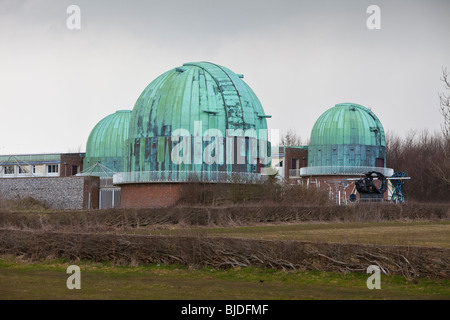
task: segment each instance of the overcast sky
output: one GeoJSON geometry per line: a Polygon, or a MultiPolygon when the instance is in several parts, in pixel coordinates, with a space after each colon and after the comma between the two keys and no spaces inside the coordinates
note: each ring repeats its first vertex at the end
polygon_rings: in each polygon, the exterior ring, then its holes
{"type": "Polygon", "coordinates": [[[338,103],[353,102],[369,107],[380,118],[385,130],[404,135],[411,129],[438,131],[442,122],[438,93],[445,90],[441,81],[442,67],[450,68],[450,0],[413,1],[349,0],[345,1],[257,0],[198,0],[124,1],[0,0],[0,154],[15,154],[84,151],[89,133],[98,121],[117,110],[132,109],[139,95],[150,82],[162,73],[187,62],[207,61],[219,64],[241,74],[259,98],[266,113],[273,116],[267,121],[270,129],[295,130],[304,140],[308,139],[314,123],[321,114],[338,103]],[[381,10],[381,30],[369,30],[366,25],[368,5],[378,5],[381,10]],[[81,9],[81,30],[67,29],[67,7],[73,4],[81,9]]]}

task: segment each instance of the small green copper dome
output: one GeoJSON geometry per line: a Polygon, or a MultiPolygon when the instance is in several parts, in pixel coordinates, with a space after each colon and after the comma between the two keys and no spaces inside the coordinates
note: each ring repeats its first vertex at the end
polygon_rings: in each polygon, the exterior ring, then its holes
{"type": "Polygon", "coordinates": [[[385,134],[381,123],[375,114],[370,110],[360,105],[352,103],[342,103],[324,112],[318,119],[312,129],[308,154],[308,166],[313,167],[323,166],[346,167],[354,166],[379,167],[385,167],[385,134]]]}
{"type": "MultiPolygon", "coordinates": [[[[98,163],[105,167],[106,167],[115,172],[122,172],[124,163],[124,148],[125,140],[127,139],[129,130],[129,122],[131,114],[131,110],[119,110],[98,122],[91,132],[88,139],[86,147],[86,155],[83,166],[85,170],[98,163]]],[[[102,172],[102,169],[99,167],[94,169],[94,172],[102,172]]]]}
{"type": "MultiPolygon", "coordinates": [[[[131,114],[129,135],[126,145],[126,171],[187,171],[210,172],[214,171],[241,172],[254,172],[254,165],[259,155],[253,154],[253,159],[247,159],[245,164],[231,163],[224,154],[216,156],[223,157],[223,163],[216,161],[209,164],[208,159],[215,156],[214,152],[205,155],[204,151],[210,142],[198,140],[194,137],[203,136],[208,132],[221,133],[224,142],[228,129],[249,132],[253,130],[257,134],[249,139],[258,143],[262,140],[267,142],[267,129],[266,118],[271,116],[265,115],[260,102],[250,87],[242,79],[244,75],[238,75],[226,68],[209,62],[199,62],[195,63],[186,63],[181,66],[168,71],[158,77],[147,86],[138,99],[131,114]],[[191,163],[174,163],[172,150],[177,143],[171,137],[174,132],[190,133],[191,137],[190,150],[192,157],[191,163]],[[195,160],[204,159],[199,162],[195,160]]],[[[250,148],[248,140],[242,148],[237,148],[235,153],[248,157],[250,148]]]]}

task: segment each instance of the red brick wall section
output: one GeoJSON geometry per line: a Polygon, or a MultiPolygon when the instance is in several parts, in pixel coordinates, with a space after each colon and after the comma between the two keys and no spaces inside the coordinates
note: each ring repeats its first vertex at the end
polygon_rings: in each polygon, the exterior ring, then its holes
{"type": "Polygon", "coordinates": [[[299,167],[296,169],[300,169],[303,165],[306,167],[308,163],[308,151],[304,149],[285,147],[285,177],[289,177],[289,170],[292,169],[292,158],[300,159],[299,160],[299,167]],[[303,161],[303,157],[305,158],[303,161]]]}
{"type": "Polygon", "coordinates": [[[99,209],[99,198],[100,182],[100,178],[95,176],[91,176],[89,177],[84,177],[83,203],[83,209],[86,210],[95,209],[99,209]]]}
{"type": "Polygon", "coordinates": [[[121,185],[121,208],[144,208],[167,207],[175,205],[181,196],[182,185],[175,183],[155,183],[151,184],[137,184],[121,185]]]}
{"type": "Polygon", "coordinates": [[[76,166],[79,167],[78,172],[79,174],[83,169],[83,157],[78,153],[74,153],[76,154],[61,154],[60,172],[60,176],[63,177],[72,176],[72,166],[76,166]]]}

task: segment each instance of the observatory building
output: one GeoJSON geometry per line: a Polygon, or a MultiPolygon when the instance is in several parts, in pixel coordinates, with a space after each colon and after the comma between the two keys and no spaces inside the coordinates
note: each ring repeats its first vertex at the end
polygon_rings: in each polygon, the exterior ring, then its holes
{"type": "Polygon", "coordinates": [[[308,185],[314,184],[319,187],[330,190],[330,196],[340,203],[347,201],[350,194],[356,194],[355,179],[369,172],[376,171],[389,178],[394,173],[392,169],[386,167],[386,154],[385,135],[383,127],[376,115],[366,107],[353,103],[342,103],[334,106],[323,113],[315,123],[311,132],[310,143],[308,147],[308,166],[299,169],[294,175],[302,178],[302,182],[308,185]]]}
{"type": "Polygon", "coordinates": [[[270,116],[265,114],[260,102],[254,92],[243,80],[243,75],[237,74],[222,66],[207,62],[184,63],[183,65],[161,74],[146,87],[138,99],[132,111],[119,111],[101,120],[93,129],[88,139],[84,163],[85,171],[80,175],[96,175],[101,177],[100,207],[116,206],[119,200],[121,207],[154,207],[172,205],[179,199],[182,185],[187,182],[210,183],[236,183],[236,181],[255,182],[262,180],[261,169],[270,165],[270,150],[266,120],[270,116]],[[120,197],[114,194],[120,190],[120,197]]]}
{"type": "Polygon", "coordinates": [[[73,179],[39,180],[40,185],[46,185],[45,197],[40,197],[51,205],[51,200],[47,195],[58,191],[77,190],[76,206],[71,203],[58,204],[59,208],[79,207],[84,209],[118,207],[160,207],[174,205],[181,198],[183,186],[193,183],[201,184],[220,183],[232,185],[238,183],[256,183],[262,181],[275,171],[282,178],[292,183],[318,187],[328,191],[331,199],[340,204],[356,197],[361,189],[359,179],[369,172],[376,172],[391,178],[394,170],[386,167],[386,150],[384,129],[378,118],[369,108],[353,103],[340,103],[325,111],[317,120],[312,128],[309,146],[277,146],[272,149],[268,140],[267,115],[254,92],[243,80],[244,76],[222,66],[208,62],[191,62],[169,70],[155,79],[142,91],[132,110],[120,110],[101,119],[92,130],[87,141],[85,154],[65,155],[12,155],[0,157],[0,176],[0,181],[9,193],[29,194],[28,186],[35,177],[60,178],[76,175],[73,179]],[[272,170],[263,171],[272,166],[272,170]]]}
{"type": "Polygon", "coordinates": [[[323,113],[318,119],[312,129],[308,151],[308,168],[303,169],[303,175],[324,175],[340,173],[345,174],[359,174],[362,172],[367,172],[366,168],[385,168],[386,153],[385,150],[385,137],[384,130],[381,123],[374,113],[363,106],[351,103],[339,104],[323,113]]]}

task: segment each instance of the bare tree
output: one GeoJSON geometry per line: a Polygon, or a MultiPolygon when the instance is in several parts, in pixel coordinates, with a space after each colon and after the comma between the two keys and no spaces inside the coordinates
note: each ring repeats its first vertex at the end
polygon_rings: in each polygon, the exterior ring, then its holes
{"type": "MultiPolygon", "coordinates": [[[[443,139],[441,149],[442,147],[442,158],[435,165],[433,170],[435,175],[436,176],[444,181],[448,185],[450,185],[450,95],[443,93],[439,93],[440,101],[440,112],[444,119],[442,126],[443,139]]],[[[445,90],[450,90],[450,77],[449,73],[446,68],[443,68],[441,80],[444,84],[445,90]]]]}
{"type": "Polygon", "coordinates": [[[281,145],[284,146],[298,146],[302,145],[302,141],[301,137],[297,135],[295,131],[291,129],[290,128],[287,132],[282,135],[281,140],[281,145]]]}
{"type": "Polygon", "coordinates": [[[390,131],[386,132],[386,147],[387,165],[397,171],[406,171],[411,180],[406,182],[403,189],[404,193],[409,200],[424,201],[430,202],[435,201],[448,201],[449,188],[450,162],[446,159],[444,149],[446,145],[446,140],[442,132],[438,131],[431,133],[426,130],[420,131],[410,130],[405,137],[400,137],[395,133],[390,131]]]}
{"type": "MultiPolygon", "coordinates": [[[[440,107],[441,107],[440,111],[444,118],[444,121],[442,129],[445,137],[448,139],[450,135],[450,95],[448,95],[444,93],[439,93],[440,101],[440,107]]],[[[442,75],[443,73],[441,80],[444,84],[444,86],[446,90],[450,90],[450,75],[446,68],[442,68],[442,75]]]]}

